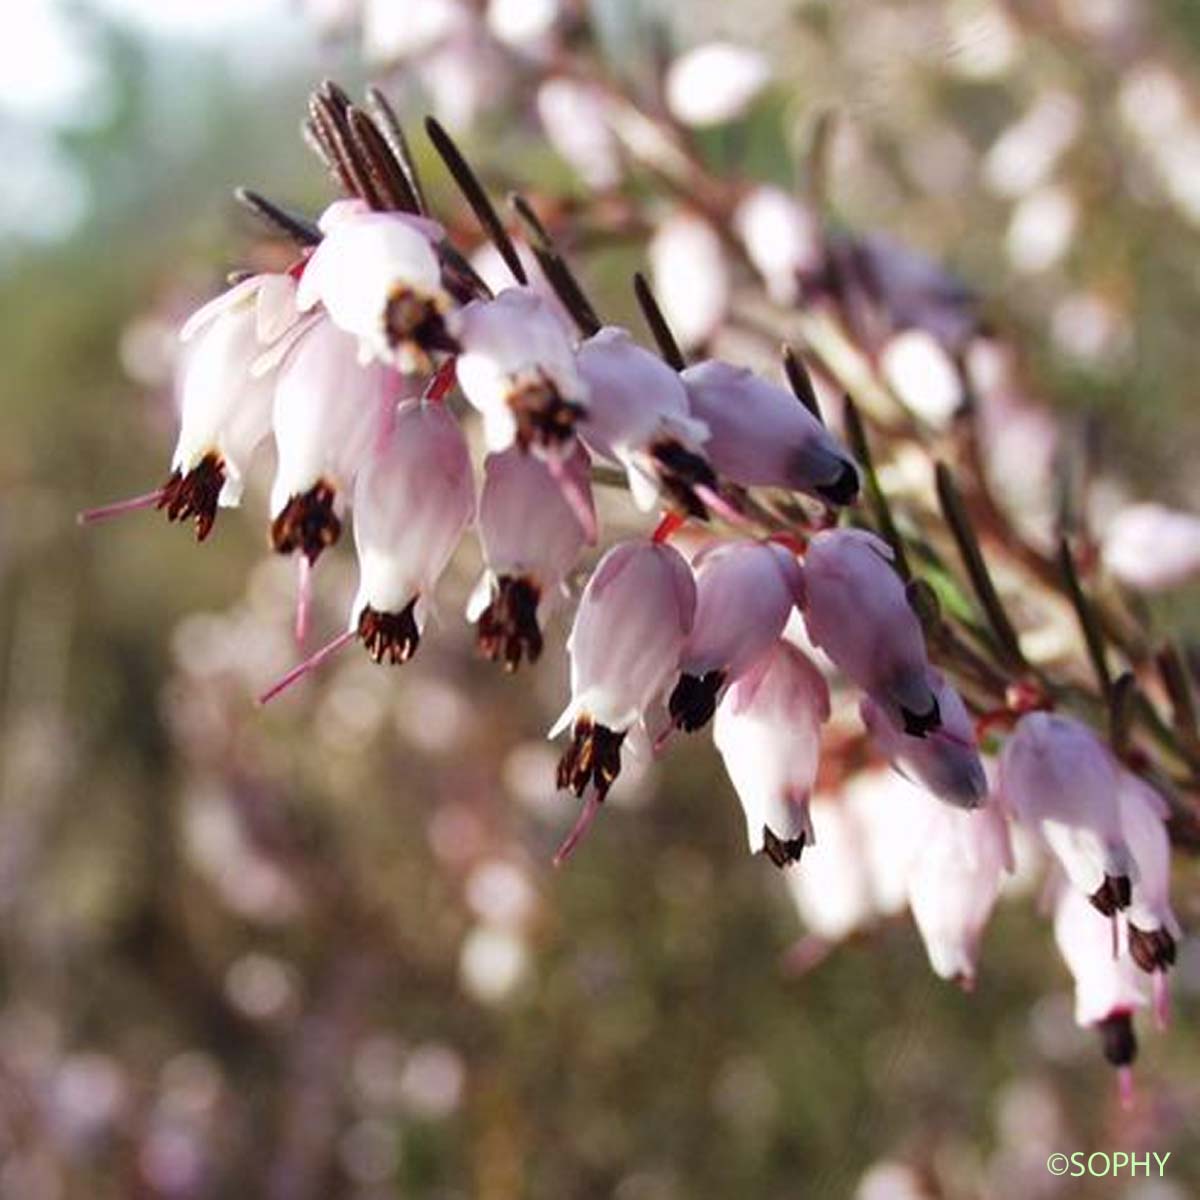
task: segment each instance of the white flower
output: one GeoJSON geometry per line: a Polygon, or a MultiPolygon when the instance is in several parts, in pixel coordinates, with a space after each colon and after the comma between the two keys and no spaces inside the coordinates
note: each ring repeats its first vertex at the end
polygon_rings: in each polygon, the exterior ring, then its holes
{"type": "Polygon", "coordinates": [[[707,426],[690,416],[687,395],[678,375],[657,356],[637,345],[624,328],[604,327],[580,346],[577,357],[578,368],[589,389],[589,407],[579,432],[591,451],[624,467],[634,501],[644,512],[654,507],[663,491],[667,491],[687,510],[700,515],[706,510],[694,494],[696,486],[715,488],[716,478],[699,448],[707,439],[707,426]]]}
{"type": "Polygon", "coordinates": [[[547,138],[555,150],[575,171],[583,182],[593,189],[604,190],[615,186],[620,181],[621,169],[617,139],[611,127],[606,98],[599,88],[562,76],[554,76],[541,83],[536,98],[538,114],[547,138]]]}
{"type": "Polygon", "coordinates": [[[411,59],[426,54],[448,38],[470,27],[472,18],[466,6],[459,0],[363,0],[362,19],[365,56],[373,61],[390,62],[411,59]]]}
{"type": "Polygon", "coordinates": [[[1012,854],[1005,817],[994,804],[970,813],[937,804],[930,804],[908,880],[908,900],[935,974],[971,986],[975,976],[981,936],[994,906],[1005,871],[1012,869],[1012,854]]]}
{"type": "Polygon", "coordinates": [[[459,425],[442,404],[413,400],[399,406],[390,433],[359,471],[354,492],[354,535],[359,567],[359,584],[349,622],[376,661],[404,662],[416,651],[435,588],[475,510],[474,484],[468,447],[459,425]]]}
{"type": "Polygon", "coordinates": [[[892,551],[882,540],[864,530],[828,530],[813,537],[805,559],[806,597],[804,615],[809,636],[857,686],[868,692],[896,726],[915,737],[926,736],[941,724],[936,694],[929,681],[925,645],[919,622],[908,601],[903,583],[892,566],[892,551]]]}
{"type": "Polygon", "coordinates": [[[685,209],[676,209],[660,225],[647,248],[655,294],[667,322],[683,348],[701,345],[715,333],[726,315],[731,289],[728,264],[719,236],[707,220],[685,209]]]}
{"type": "Polygon", "coordinates": [[[472,301],[460,314],[461,351],[457,364],[457,376],[465,396],[483,416],[488,449],[499,452],[514,443],[523,449],[535,447],[546,453],[560,454],[573,438],[577,420],[587,409],[588,389],[576,366],[572,346],[559,318],[542,297],[529,287],[513,287],[499,293],[495,299],[472,301]]]}
{"type": "Polygon", "coordinates": [[[361,341],[363,358],[378,358],[405,372],[427,369],[431,351],[455,351],[453,302],[442,286],[440,264],[434,246],[444,236],[437,223],[407,214],[368,211],[357,201],[338,201],[322,217],[323,238],[306,263],[297,292],[298,307],[305,312],[321,302],[335,324],[361,341]]]}
{"type": "Polygon", "coordinates": [[[1042,837],[1072,883],[1106,916],[1129,905],[1131,884],[1137,877],[1136,865],[1123,833],[1118,795],[1118,770],[1111,754],[1089,727],[1071,717],[1035,711],[1022,717],[1007,741],[1000,760],[1000,795],[1008,810],[1020,821],[1042,837]]]}
{"type": "Polygon", "coordinates": [[[677,668],[679,656],[694,619],[696,592],[691,572],[683,558],[671,547],[646,540],[620,542],[603,557],[584,590],[567,645],[571,666],[571,700],[550,735],[572,726],[572,742],[559,765],[559,787],[569,787],[581,797],[590,782],[601,800],[620,770],[620,745],[626,733],[642,718],[649,704],[661,696],[677,668]]]}
{"type": "Polygon", "coordinates": [[[697,588],[696,618],[680,661],[680,678],[669,698],[669,712],[676,726],[692,733],[709,721],[720,694],[775,646],[803,592],[803,572],[794,554],[782,546],[771,542],[738,541],[717,543],[697,555],[692,562],[697,588]]]}
{"type": "Polygon", "coordinates": [[[1102,536],[1102,558],[1107,569],[1128,586],[1147,592],[1156,592],[1179,586],[1200,573],[1200,517],[1152,503],[1142,503],[1126,507],[1113,518],[1102,536]]]}
{"type": "Polygon", "coordinates": [[[890,338],[880,353],[880,368],[886,380],[903,404],[913,413],[937,428],[944,428],[961,407],[964,399],[963,383],[959,372],[943,345],[929,332],[919,329],[909,329],[890,338]]]}
{"type": "Polygon", "coordinates": [[[730,43],[717,41],[704,44],[685,53],[671,64],[666,77],[666,99],[672,114],[685,124],[696,126],[714,125],[732,120],[743,114],[770,80],[770,70],[765,59],[755,51],[730,43]]]}
{"type": "Polygon", "coordinates": [[[814,842],[809,802],[819,763],[820,725],[830,717],[829,693],[822,675],[797,648],[780,640],[731,686],[717,710],[712,736],[743,807],[751,853],[765,852],[778,867],[799,860],[803,847],[814,842]]]}
{"type": "Polygon", "coordinates": [[[850,455],[797,398],[746,369],[714,359],[689,367],[682,375],[693,414],[708,425],[710,435],[706,450],[720,477],[744,486],[782,487],[811,493],[830,503],[849,504],[858,493],[858,474],[850,455]]]}
{"type": "Polygon", "coordinates": [[[278,452],[277,470],[271,493],[272,541],[279,553],[301,550],[312,563],[340,534],[339,512],[357,471],[385,432],[404,380],[382,364],[361,365],[354,340],[326,319],[320,319],[299,338],[280,366],[273,407],[273,424],[278,452]]]}
{"type": "Polygon", "coordinates": [[[791,305],[798,299],[801,278],[819,271],[824,258],[820,227],[813,215],[804,205],[781,188],[770,185],[760,185],[751,190],[740,202],[734,214],[734,227],[753,265],[766,282],[769,293],[778,304],[791,305]]]}
{"type": "MultiPolygon", "coordinates": [[[[467,612],[470,619],[478,621],[479,648],[494,661],[503,661],[510,671],[518,666],[523,656],[533,663],[540,655],[543,643],[539,621],[552,610],[589,535],[565,494],[561,484],[543,461],[514,447],[486,457],[478,523],[486,569],[467,612]]],[[[590,464],[584,449],[578,445],[563,469],[587,505],[591,507],[590,464]]]]}

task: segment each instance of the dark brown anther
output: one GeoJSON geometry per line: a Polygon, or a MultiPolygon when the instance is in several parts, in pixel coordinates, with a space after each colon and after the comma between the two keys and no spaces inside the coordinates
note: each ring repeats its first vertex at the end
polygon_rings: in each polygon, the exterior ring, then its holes
{"type": "Polygon", "coordinates": [[[1139,967],[1146,972],[1165,971],[1176,961],[1176,942],[1169,932],[1162,928],[1151,931],[1144,931],[1129,923],[1128,930],[1130,955],[1139,967]]]}
{"type": "Polygon", "coordinates": [[[718,696],[726,678],[726,671],[716,670],[699,676],[682,673],[669,698],[668,709],[675,727],[690,733],[703,728],[714,716],[718,696]]]}
{"type": "Polygon", "coordinates": [[[386,660],[392,665],[403,664],[413,657],[419,647],[420,635],[415,618],[416,598],[398,613],[379,612],[369,606],[365,606],[358,620],[357,634],[372,659],[377,663],[382,663],[386,660]]]}
{"type": "Polygon", "coordinates": [[[803,849],[806,844],[806,836],[802,833],[799,837],[785,840],[781,839],[768,827],[763,827],[763,852],[778,868],[782,869],[789,865],[800,861],[803,849]]]}
{"type": "Polygon", "coordinates": [[[1133,1026],[1131,1015],[1127,1012],[1116,1012],[1097,1023],[1097,1029],[1100,1035],[1104,1056],[1109,1063],[1116,1067],[1128,1066],[1135,1060],[1137,1053],[1137,1041],[1133,1026]]]}
{"type": "Polygon", "coordinates": [[[858,471],[852,463],[844,463],[838,476],[832,483],[817,486],[813,489],[825,500],[835,505],[844,506],[852,504],[858,497],[860,485],[858,471]]]}
{"type": "Polygon", "coordinates": [[[419,294],[402,285],[389,296],[384,315],[384,325],[389,346],[413,345],[423,352],[440,351],[456,353],[460,347],[446,328],[444,314],[433,299],[419,294]]]}
{"type": "Polygon", "coordinates": [[[581,798],[590,782],[595,786],[597,801],[602,801],[620,773],[620,751],[625,735],[593,723],[589,717],[580,716],[574,724],[571,743],[558,763],[556,781],[559,789],[568,789],[581,798]]]}
{"type": "Polygon", "coordinates": [[[1102,885],[1088,897],[1092,905],[1105,916],[1112,916],[1117,912],[1128,907],[1131,899],[1131,884],[1128,876],[1106,876],[1102,885]]]}
{"type": "Polygon", "coordinates": [[[905,733],[914,737],[923,738],[940,727],[942,722],[940,712],[940,707],[935,696],[930,709],[923,713],[917,713],[903,706],[899,707],[905,733]]]}
{"type": "Polygon", "coordinates": [[[688,449],[676,440],[665,439],[650,445],[649,452],[656,466],[659,478],[667,495],[684,514],[703,520],[708,518],[708,508],[697,494],[697,487],[704,487],[715,493],[718,487],[718,480],[710,464],[702,454],[688,449]]]}
{"type": "Polygon", "coordinates": [[[576,423],[584,411],[581,405],[564,399],[555,386],[546,376],[540,375],[536,380],[532,380],[513,391],[507,400],[516,422],[516,442],[525,451],[533,445],[549,447],[564,445],[574,436],[576,423]]]}
{"type": "Polygon", "coordinates": [[[270,534],[272,547],[277,553],[290,554],[299,550],[308,558],[310,564],[315,564],[323,550],[337,542],[341,531],[341,523],[334,511],[335,488],[322,480],[305,493],[291,497],[285,507],[272,522],[270,534]]]}
{"type": "Polygon", "coordinates": [[[482,654],[494,662],[502,662],[508,672],[516,671],[524,657],[531,664],[537,661],[543,649],[543,640],[538,621],[539,587],[528,577],[502,576],[498,578],[496,595],[477,621],[477,643],[482,654]]]}
{"type": "Polygon", "coordinates": [[[169,522],[182,521],[194,517],[197,540],[201,542],[207,538],[215,522],[219,497],[225,481],[224,463],[216,453],[209,453],[186,474],[176,470],[163,486],[156,508],[165,511],[169,522]]]}

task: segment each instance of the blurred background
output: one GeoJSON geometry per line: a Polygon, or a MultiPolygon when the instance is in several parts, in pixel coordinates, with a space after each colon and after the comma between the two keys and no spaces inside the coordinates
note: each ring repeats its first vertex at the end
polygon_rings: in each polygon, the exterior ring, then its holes
{"type": "MultiPolygon", "coordinates": [[[[267,0],[28,0],[6,11],[0,61],[0,1197],[22,1200],[123,1197],[576,1198],[636,1200],[1093,1196],[1172,1200],[1200,1194],[1200,951],[1186,942],[1175,978],[1177,1024],[1168,1037],[1144,1038],[1138,1108],[1122,1113],[1093,1038],[1073,1025],[1070,983],[1029,892],[999,906],[974,996],[935,980],[907,917],[872,918],[818,955],[776,870],[745,854],[740,812],[706,739],[692,739],[653,770],[629,769],[587,845],[561,874],[548,861],[574,810],[551,790],[554,753],[543,733],[564,702],[566,666],[557,650],[515,681],[478,662],[460,609],[479,564],[465,554],[443,593],[441,624],[403,671],[382,670],[353,653],[264,712],[252,697],[290,663],[291,565],[265,556],[261,489],[203,545],[149,514],[83,532],[75,510],[158,484],[175,434],[170,379],[176,324],[237,268],[280,259],[229,193],[241,183],[315,214],[331,191],[298,133],[306,91],[327,74],[355,88],[378,77],[411,121],[432,107],[458,128],[487,178],[566,192],[581,187],[530,120],[530,98],[495,42],[389,70],[387,37],[363,35],[355,3],[267,0]],[[1119,1148],[1172,1152],[1163,1181],[1055,1181],[1044,1169],[1048,1152],[1119,1148]]],[[[1023,341],[1033,377],[1112,491],[1199,508],[1196,331],[1200,326],[1200,9],[1190,0],[677,0],[593,5],[606,51],[634,71],[652,22],[668,51],[722,33],[766,56],[773,79],[740,121],[701,138],[715,166],[789,186],[816,110],[842,113],[829,158],[828,203],[847,227],[882,229],[952,266],[1023,341]]],[[[612,312],[629,314],[623,282],[646,253],[638,242],[598,247],[583,269],[612,312]]],[[[337,629],[354,579],[346,544],[320,573],[319,626],[337,629]]],[[[1196,868],[1180,863],[1178,906],[1185,926],[1200,918],[1196,868]]],[[[1163,604],[1162,618],[1184,633],[1200,630],[1194,597],[1163,604]]],[[[422,143],[432,190],[451,195],[422,143]]]]}

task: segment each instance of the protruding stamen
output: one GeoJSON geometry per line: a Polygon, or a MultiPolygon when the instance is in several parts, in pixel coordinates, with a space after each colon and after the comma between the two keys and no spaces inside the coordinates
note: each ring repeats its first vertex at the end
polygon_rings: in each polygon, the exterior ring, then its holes
{"type": "Polygon", "coordinates": [[[313,586],[312,587],[313,571],[312,564],[306,555],[302,554],[297,557],[297,591],[296,612],[294,633],[297,644],[302,645],[307,639],[310,623],[313,586]]]}
{"type": "Polygon", "coordinates": [[[375,662],[382,664],[386,658],[392,665],[403,664],[412,658],[419,646],[420,634],[415,617],[416,596],[400,612],[381,612],[369,606],[364,607],[358,621],[357,635],[362,641],[368,653],[375,662]]]}
{"type": "Polygon", "coordinates": [[[357,635],[356,630],[347,630],[339,635],[308,658],[289,671],[279,680],[259,696],[258,701],[259,705],[265,705],[296,682],[319,667],[327,660],[351,642],[357,635]]]}
{"type": "Polygon", "coordinates": [[[571,743],[558,763],[556,778],[558,787],[568,789],[582,798],[590,782],[602,801],[619,774],[621,765],[620,752],[625,735],[593,722],[591,718],[585,715],[579,717],[574,724],[571,743]]]}
{"type": "Polygon", "coordinates": [[[290,498],[271,526],[271,540],[273,548],[279,553],[290,554],[299,549],[314,564],[324,549],[336,543],[341,533],[341,522],[334,511],[335,489],[324,481],[320,481],[308,491],[290,498]]]}
{"type": "Polygon", "coordinates": [[[587,833],[601,808],[602,797],[594,791],[588,797],[574,825],[557,850],[552,860],[555,869],[562,867],[587,833]]]}
{"type": "Polygon", "coordinates": [[[224,486],[226,475],[224,463],[218,454],[210,451],[186,474],[176,470],[164,485],[157,507],[164,510],[170,522],[183,521],[194,516],[197,541],[203,542],[207,537],[215,522],[220,494],[224,486]]]}
{"type": "Polygon", "coordinates": [[[750,531],[755,529],[754,523],[728,501],[716,490],[704,484],[699,484],[695,489],[697,495],[710,512],[714,513],[736,528],[750,531]]]}
{"type": "Polygon", "coordinates": [[[527,577],[502,576],[498,579],[495,597],[480,616],[477,623],[477,643],[481,652],[493,662],[502,662],[508,671],[516,671],[524,657],[530,663],[537,662],[543,647],[543,640],[538,621],[539,588],[533,580],[527,577]]]}
{"type": "Polygon", "coordinates": [[[1168,975],[1165,969],[1159,969],[1152,974],[1152,1001],[1156,1027],[1159,1032],[1165,1032],[1169,1026],[1171,1011],[1168,975]]]}
{"type": "Polygon", "coordinates": [[[1131,1066],[1126,1065],[1118,1068],[1117,1073],[1118,1097],[1121,1108],[1125,1111],[1130,1111],[1135,1105],[1135,1086],[1133,1072],[1131,1066]]]}
{"type": "Polygon", "coordinates": [[[76,518],[78,524],[82,526],[102,522],[128,513],[157,507],[164,494],[164,488],[160,487],[151,492],[78,512],[76,518]]]}

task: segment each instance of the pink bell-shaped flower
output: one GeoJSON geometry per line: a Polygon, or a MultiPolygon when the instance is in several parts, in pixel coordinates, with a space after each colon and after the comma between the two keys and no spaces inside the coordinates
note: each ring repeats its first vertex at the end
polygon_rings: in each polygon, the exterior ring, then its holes
{"type": "Polygon", "coordinates": [[[988,790],[988,783],[979,754],[972,722],[959,695],[940,673],[930,668],[927,673],[927,679],[936,699],[941,722],[937,729],[919,738],[907,733],[889,716],[889,706],[876,702],[869,694],[861,701],[860,712],[875,748],[903,775],[945,802],[964,809],[976,808],[984,803],[988,790]]]}
{"type": "Polygon", "coordinates": [[[431,352],[455,350],[453,302],[441,282],[441,267],[435,247],[444,235],[437,222],[403,213],[369,211],[361,201],[338,201],[327,209],[320,222],[324,236],[304,266],[297,293],[298,307],[305,312],[321,302],[335,325],[358,339],[364,359],[377,358],[406,373],[428,370],[431,352]]]}
{"type": "MultiPolygon", "coordinates": [[[[543,644],[541,623],[560,597],[567,576],[588,540],[587,531],[544,461],[513,446],[503,452],[487,455],[478,522],[486,569],[467,612],[477,623],[479,649],[491,660],[503,662],[506,668],[515,671],[524,657],[531,663],[538,660],[543,644]]],[[[591,507],[590,463],[585,450],[578,444],[562,468],[591,507]]]]}
{"type": "Polygon", "coordinates": [[[692,563],[697,589],[696,619],[680,660],[680,677],[669,697],[668,709],[674,725],[691,733],[710,721],[722,691],[767,653],[782,635],[794,606],[802,602],[804,575],[796,556],[779,543],[748,541],[719,542],[697,555],[692,563]]]}
{"type": "Polygon", "coordinates": [[[690,416],[687,394],[678,375],[657,356],[638,345],[624,328],[604,327],[580,346],[576,362],[590,389],[589,409],[580,435],[594,453],[625,468],[632,497],[642,512],[652,509],[664,493],[683,511],[700,517],[707,515],[705,496],[711,501],[717,485],[716,475],[701,448],[707,439],[707,426],[690,416]]]}
{"type": "Polygon", "coordinates": [[[1147,977],[1130,958],[1123,925],[1104,918],[1075,887],[1063,886],[1058,893],[1054,916],[1055,941],[1075,983],[1075,1016],[1078,1026],[1095,1028],[1100,1035],[1106,1059],[1121,1072],[1123,1096],[1131,1096],[1130,1067],[1137,1054],[1137,1041],[1133,1025],[1133,1012],[1147,1005],[1147,977]]]}
{"type": "Polygon", "coordinates": [[[597,801],[602,801],[620,771],[620,748],[628,731],[641,720],[648,706],[663,694],[675,671],[683,645],[693,625],[697,591],[687,562],[670,546],[646,540],[620,542],[603,557],[591,577],[581,599],[567,644],[571,667],[571,700],[549,736],[571,727],[572,739],[558,766],[558,785],[582,796],[591,783],[597,801]]]}
{"type": "Polygon", "coordinates": [[[806,598],[803,617],[810,637],[854,683],[868,693],[896,727],[913,737],[923,737],[940,727],[941,718],[935,690],[930,684],[924,639],[918,618],[909,604],[904,585],[892,565],[892,553],[887,544],[873,534],[861,530],[843,529],[821,532],[812,539],[805,558],[806,598]]]}
{"type": "Polygon", "coordinates": [[[823,676],[802,652],[788,642],[778,641],[751,668],[735,680],[718,707],[712,736],[743,807],[751,853],[764,852],[779,868],[799,860],[804,846],[813,844],[813,828],[809,812],[809,801],[819,765],[820,727],[830,716],[829,692],[823,676]]]}
{"type": "Polygon", "coordinates": [[[416,652],[435,587],[475,512],[473,472],[466,440],[454,417],[439,403],[408,401],[399,406],[390,435],[360,469],[354,490],[354,535],[359,567],[359,583],[349,625],[377,662],[404,663],[416,652]]]}
{"type": "Polygon", "coordinates": [[[1137,877],[1136,866],[1122,827],[1118,768],[1110,752],[1089,727],[1072,717],[1035,711],[1022,717],[1006,742],[1000,761],[999,791],[1003,802],[1016,819],[1042,837],[1070,880],[1102,914],[1110,915],[1130,904],[1132,883],[1137,877]]]}
{"type": "Polygon", "coordinates": [[[573,348],[559,317],[543,297],[530,287],[512,287],[500,292],[493,300],[474,300],[462,310],[459,318],[461,350],[457,364],[458,381],[469,402],[482,414],[488,448],[497,453],[516,443],[523,451],[532,448],[560,458],[573,439],[577,422],[587,409],[588,389],[576,366],[573,348]]]}
{"type": "Polygon", "coordinates": [[[908,902],[935,974],[970,989],[975,979],[981,937],[997,898],[1005,871],[1011,871],[1013,866],[1006,818],[997,806],[989,805],[970,813],[941,804],[928,803],[928,813],[908,879],[908,902]]]}
{"type": "Polygon", "coordinates": [[[778,487],[810,493],[829,503],[845,505],[856,499],[859,487],[858,471],[849,453],[796,397],[746,369],[718,360],[709,360],[688,368],[683,374],[693,415],[708,426],[710,435],[705,452],[721,478],[740,485],[778,487]]]}
{"type": "Polygon", "coordinates": [[[302,552],[311,565],[340,536],[341,520],[339,514],[358,469],[384,436],[403,385],[402,377],[380,363],[361,365],[354,340],[329,320],[323,318],[310,327],[289,351],[279,369],[273,407],[273,424],[278,452],[277,470],[271,494],[271,540],[278,553],[302,552]]]}
{"type": "Polygon", "coordinates": [[[1138,876],[1132,887],[1131,902],[1126,913],[1130,955],[1145,972],[1164,972],[1174,963],[1181,930],[1170,901],[1171,846],[1165,822],[1169,813],[1163,797],[1144,780],[1126,769],[1120,772],[1119,802],[1122,831],[1137,867],[1138,876]]]}

